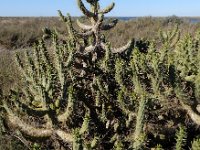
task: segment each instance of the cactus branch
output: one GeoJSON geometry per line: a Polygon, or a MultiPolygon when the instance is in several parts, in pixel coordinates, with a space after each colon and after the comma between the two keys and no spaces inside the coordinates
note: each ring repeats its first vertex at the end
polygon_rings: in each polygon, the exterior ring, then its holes
{"type": "Polygon", "coordinates": [[[82,23],[77,19],[77,25],[82,29],[85,31],[87,31],[92,30],[92,26],[86,25],[82,23]]]}
{"type": "Polygon", "coordinates": [[[185,109],[186,110],[192,121],[198,125],[200,125],[200,115],[197,111],[193,110],[194,109],[190,106],[186,104],[180,100],[180,102],[184,110],[185,109]]]}
{"type": "MultiPolygon", "coordinates": [[[[133,43],[134,40],[130,40],[126,45],[119,48],[111,48],[111,52],[114,53],[121,53],[132,47],[133,43]]],[[[102,42],[101,45],[102,48],[105,49],[106,49],[106,47],[105,43],[102,42]]]]}
{"type": "Polygon", "coordinates": [[[109,6],[104,9],[99,11],[99,13],[104,14],[108,13],[114,8],[115,4],[116,3],[113,3],[109,5],[109,6]]]}
{"type": "Polygon", "coordinates": [[[144,141],[143,129],[144,123],[144,116],[146,104],[147,100],[145,95],[141,95],[141,100],[139,105],[138,114],[137,112],[136,126],[134,134],[134,139],[133,148],[136,150],[138,150],[142,148],[142,145],[144,141]]]}
{"type": "Polygon", "coordinates": [[[118,22],[118,20],[116,19],[107,24],[102,24],[101,29],[102,30],[109,30],[115,27],[118,22]]]}
{"type": "Polygon", "coordinates": [[[42,108],[34,108],[20,101],[17,101],[24,110],[27,111],[28,114],[36,114],[38,116],[44,116],[50,111],[48,109],[42,108]]]}
{"type": "Polygon", "coordinates": [[[83,14],[87,16],[87,17],[91,17],[91,18],[95,16],[95,14],[89,11],[84,5],[82,1],[83,0],[77,0],[78,5],[83,14]]]}
{"type": "Polygon", "coordinates": [[[56,130],[55,132],[64,142],[68,143],[72,143],[73,141],[73,136],[71,134],[64,132],[66,131],[60,130],[56,130]]]}
{"type": "Polygon", "coordinates": [[[89,53],[95,50],[97,46],[95,45],[91,45],[85,48],[85,54],[89,53]]]}
{"type": "Polygon", "coordinates": [[[53,132],[52,129],[37,128],[27,124],[24,122],[20,120],[21,119],[16,116],[10,114],[10,115],[7,116],[8,121],[10,126],[12,126],[12,128],[15,128],[20,130],[20,131],[28,136],[36,138],[46,138],[51,136],[53,132]]]}
{"type": "Polygon", "coordinates": [[[121,53],[132,47],[133,41],[134,40],[130,40],[126,45],[119,48],[115,48],[111,49],[112,53],[121,53]]]}
{"type": "Polygon", "coordinates": [[[67,18],[64,16],[60,10],[58,10],[58,14],[62,20],[63,22],[67,22],[67,18]]]}

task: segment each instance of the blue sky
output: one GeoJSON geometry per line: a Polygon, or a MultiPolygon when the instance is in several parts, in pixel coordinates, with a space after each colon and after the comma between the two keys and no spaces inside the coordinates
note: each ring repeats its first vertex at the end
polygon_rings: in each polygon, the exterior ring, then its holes
{"type": "MultiPolygon", "coordinates": [[[[100,0],[102,7],[107,5],[112,2],[116,2],[116,5],[112,12],[107,15],[109,16],[169,16],[173,15],[182,16],[200,16],[200,0],[100,0]]],[[[76,4],[76,0],[1,0],[0,5],[0,16],[57,16],[57,10],[60,9],[64,14],[69,12],[73,16],[80,16],[81,14],[76,4]]]]}

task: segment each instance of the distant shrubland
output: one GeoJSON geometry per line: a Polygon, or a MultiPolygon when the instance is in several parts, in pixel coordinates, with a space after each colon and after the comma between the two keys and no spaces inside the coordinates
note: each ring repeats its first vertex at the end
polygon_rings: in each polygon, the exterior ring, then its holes
{"type": "MultiPolygon", "coordinates": [[[[9,49],[13,49],[31,46],[35,42],[42,36],[42,29],[46,27],[52,29],[56,29],[60,32],[64,34],[66,30],[66,26],[62,23],[58,17],[14,17],[16,18],[10,17],[0,17],[0,45],[5,47],[9,49]]],[[[129,38],[146,39],[152,39],[156,37],[159,30],[167,30],[175,24],[179,24],[179,28],[182,34],[189,33],[187,32],[193,33],[200,27],[200,23],[190,23],[188,18],[180,18],[172,16],[172,17],[161,18],[147,17],[141,17],[133,20],[129,20],[125,21],[121,20],[119,22],[114,29],[111,30],[111,32],[107,32],[106,35],[111,41],[112,45],[116,45],[124,42],[129,38]]],[[[81,20],[86,20],[83,16],[81,20]]],[[[74,22],[76,19],[74,17],[74,22]]]]}

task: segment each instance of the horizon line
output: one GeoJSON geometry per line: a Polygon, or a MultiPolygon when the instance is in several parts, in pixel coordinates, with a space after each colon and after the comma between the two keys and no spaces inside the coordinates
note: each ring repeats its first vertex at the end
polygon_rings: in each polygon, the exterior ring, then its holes
{"type": "MultiPolygon", "coordinates": [[[[141,16],[105,16],[105,18],[109,17],[109,18],[111,17],[116,18],[120,18],[124,17],[131,18],[146,17],[162,18],[170,17],[174,17],[187,18],[200,18],[200,15],[196,16],[183,16],[173,15],[159,16],[148,15],[145,15],[141,16]]],[[[52,15],[52,16],[49,15],[45,16],[23,16],[19,15],[21,16],[0,16],[0,18],[4,18],[3,17],[7,18],[11,17],[10,18],[14,17],[12,18],[16,17],[17,18],[32,18],[30,17],[35,18],[42,17],[40,18],[44,17],[60,17],[56,15],[57,16],[52,15]]],[[[70,16],[73,17],[84,17],[84,15],[80,15],[78,16],[70,16]]]]}

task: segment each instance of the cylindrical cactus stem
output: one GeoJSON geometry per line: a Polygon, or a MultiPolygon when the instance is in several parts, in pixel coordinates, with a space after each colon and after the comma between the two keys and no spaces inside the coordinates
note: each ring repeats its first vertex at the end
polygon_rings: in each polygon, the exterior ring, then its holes
{"type": "Polygon", "coordinates": [[[76,48],[70,45],[72,44],[68,43],[67,44],[67,48],[69,52],[67,58],[65,62],[63,62],[63,66],[66,68],[69,68],[72,63],[74,59],[75,49],[76,48]]]}
{"type": "Polygon", "coordinates": [[[109,30],[113,28],[117,25],[118,21],[116,18],[115,20],[114,20],[107,24],[102,24],[101,29],[102,30],[109,30]]]}
{"type": "Polygon", "coordinates": [[[122,88],[118,91],[117,100],[117,101],[121,109],[125,115],[129,115],[129,113],[131,113],[127,107],[126,106],[124,101],[124,97],[126,96],[125,92],[126,94],[126,87],[122,86],[124,87],[120,87],[122,88]]]}
{"type": "Polygon", "coordinates": [[[73,150],[82,150],[83,149],[83,145],[80,133],[79,132],[80,129],[76,128],[75,130],[74,128],[73,135],[73,150]]]}
{"type": "Polygon", "coordinates": [[[186,110],[192,121],[198,125],[200,125],[200,116],[198,111],[197,108],[194,108],[188,104],[186,104],[186,102],[190,102],[189,101],[186,94],[184,93],[180,87],[176,87],[175,92],[176,95],[179,100],[179,101],[183,108],[184,109],[186,110]]]}
{"type": "Polygon", "coordinates": [[[83,0],[77,0],[78,6],[84,15],[91,18],[96,16],[95,15],[95,14],[87,9],[84,5],[82,1],[83,0]]]}
{"type": "Polygon", "coordinates": [[[62,130],[59,129],[54,131],[58,137],[59,137],[66,143],[73,143],[73,138],[74,138],[71,133],[68,133],[62,130]]]}
{"type": "Polygon", "coordinates": [[[88,109],[83,120],[83,123],[79,132],[80,135],[85,134],[83,133],[88,132],[90,127],[89,128],[90,118],[90,113],[88,109]]]}
{"type": "Polygon", "coordinates": [[[64,22],[65,22],[67,26],[67,30],[69,34],[70,40],[71,38],[74,42],[78,42],[77,37],[76,38],[74,31],[75,33],[72,23],[71,18],[69,14],[67,14],[67,17],[64,16],[60,10],[58,10],[58,13],[60,17],[63,21],[64,22]]]}
{"type": "MultiPolygon", "coordinates": [[[[99,2],[96,0],[90,0],[92,1],[88,0],[87,2],[90,3],[90,11],[96,15],[98,14],[98,11],[100,8],[99,2]]],[[[95,18],[94,16],[93,18],[95,18]]]]}
{"type": "MultiPolygon", "coordinates": [[[[67,22],[66,22],[68,27],[69,33],[73,39],[76,39],[77,37],[84,38],[92,35],[93,33],[93,31],[91,30],[88,31],[83,33],[79,32],[75,30],[72,24],[72,21],[70,15],[68,14],[67,18],[67,22]]],[[[77,39],[76,42],[78,42],[77,39]]]]}
{"type": "Polygon", "coordinates": [[[96,80],[97,85],[100,92],[106,99],[109,99],[109,95],[108,94],[106,85],[104,85],[101,81],[99,77],[97,77],[96,80]]]}
{"type": "Polygon", "coordinates": [[[127,50],[127,49],[132,48],[134,40],[130,40],[126,45],[119,48],[115,48],[111,49],[112,53],[121,53],[127,50]]]}
{"type": "Polygon", "coordinates": [[[59,122],[65,123],[69,118],[73,112],[74,110],[74,102],[73,89],[74,88],[70,87],[69,86],[68,93],[67,105],[63,113],[57,116],[59,122]]]}
{"type": "Polygon", "coordinates": [[[198,125],[200,125],[200,116],[197,110],[193,110],[193,108],[192,107],[188,105],[183,102],[182,101],[181,99],[180,102],[184,110],[185,109],[186,110],[192,121],[198,125]]]}
{"type": "Polygon", "coordinates": [[[6,115],[7,114],[5,118],[7,123],[11,128],[20,130],[23,133],[28,136],[35,138],[46,138],[51,137],[51,136],[53,133],[53,129],[49,128],[50,129],[46,128],[48,129],[42,128],[37,128],[27,124],[23,121],[19,117],[14,114],[10,108],[8,108],[7,104],[4,102],[3,108],[4,107],[6,111],[6,115]]]}
{"type": "Polygon", "coordinates": [[[100,138],[96,136],[95,136],[91,142],[90,146],[92,149],[97,148],[98,143],[100,143],[100,138]]]}
{"type": "Polygon", "coordinates": [[[82,30],[87,31],[91,30],[93,27],[88,25],[86,25],[82,23],[77,19],[77,24],[82,30]]]}
{"type": "Polygon", "coordinates": [[[106,109],[105,102],[102,103],[102,108],[100,116],[101,121],[105,123],[107,119],[106,116],[106,109]]]}
{"type": "Polygon", "coordinates": [[[58,12],[58,14],[60,18],[61,18],[63,22],[67,22],[68,20],[62,13],[59,9],[58,12]]]}
{"type": "Polygon", "coordinates": [[[98,2],[100,0],[86,0],[88,3],[93,4],[98,2]]]}
{"type": "Polygon", "coordinates": [[[98,107],[100,107],[102,103],[100,97],[100,92],[98,90],[95,98],[95,105],[98,107]]]}
{"type": "Polygon", "coordinates": [[[140,99],[138,111],[137,113],[136,124],[134,135],[134,139],[133,148],[136,150],[138,150],[142,148],[144,141],[145,136],[143,132],[144,122],[144,117],[145,109],[147,100],[147,96],[146,98],[145,94],[141,94],[143,95],[140,95],[140,99]]]}
{"type": "Polygon", "coordinates": [[[104,48],[105,52],[105,54],[104,58],[102,62],[102,66],[105,70],[105,71],[109,72],[110,68],[109,67],[109,63],[111,56],[110,48],[110,44],[108,43],[106,43],[104,48]]]}
{"type": "Polygon", "coordinates": [[[124,83],[123,79],[122,75],[123,77],[123,67],[124,69],[123,65],[124,65],[122,60],[118,59],[117,58],[115,65],[115,79],[120,87],[123,87],[124,83]]]}
{"type": "Polygon", "coordinates": [[[115,4],[116,3],[113,3],[111,4],[102,10],[99,11],[99,13],[104,14],[108,13],[114,8],[115,4]]]}
{"type": "Polygon", "coordinates": [[[43,107],[35,108],[28,105],[23,102],[22,102],[19,100],[15,100],[15,104],[16,102],[18,106],[19,104],[19,108],[20,107],[28,114],[37,115],[41,117],[45,116],[49,111],[48,109],[43,107]]]}
{"type": "Polygon", "coordinates": [[[179,126],[179,131],[176,132],[176,147],[175,145],[176,149],[177,150],[182,150],[186,143],[187,134],[186,129],[186,127],[182,125],[179,126]]]}

